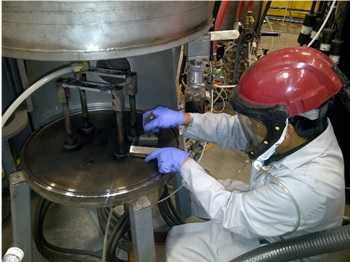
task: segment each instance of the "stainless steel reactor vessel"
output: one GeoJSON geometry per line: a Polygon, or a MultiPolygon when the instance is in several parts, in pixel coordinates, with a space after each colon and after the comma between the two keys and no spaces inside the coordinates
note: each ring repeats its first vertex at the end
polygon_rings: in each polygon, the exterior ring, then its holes
{"type": "MultiPolygon", "coordinates": [[[[133,57],[137,66],[139,55],[157,52],[175,47],[196,38],[209,30],[211,5],[207,2],[167,2],[81,1],[64,2],[48,1],[28,2],[24,1],[5,1],[3,5],[3,56],[29,60],[52,61],[82,61],[113,59],[124,57],[133,57]]],[[[100,83],[93,83],[88,78],[94,69],[87,72],[83,71],[70,82],[80,82],[70,91],[64,87],[66,94],[73,93],[69,98],[69,104],[76,95],[80,94],[81,107],[75,108],[73,104],[61,106],[47,101],[48,95],[38,92],[37,99],[40,103],[36,105],[37,110],[44,106],[44,111],[51,111],[50,107],[66,108],[65,114],[61,111],[52,121],[34,132],[23,148],[23,167],[28,182],[34,190],[49,200],[67,205],[96,207],[109,206],[134,198],[161,184],[165,179],[158,174],[154,165],[145,163],[142,159],[125,158],[117,160],[112,157],[117,154],[114,145],[123,133],[119,131],[122,120],[115,121],[115,114],[125,113],[125,144],[130,145],[133,141],[127,139],[130,134],[128,110],[121,109],[113,113],[110,107],[95,109],[93,105],[94,98],[101,96],[101,93],[90,93],[86,96],[84,88],[94,85],[107,86],[113,89],[114,84],[100,78],[100,83]],[[73,137],[68,136],[70,145],[74,150],[64,150],[67,145],[66,114],[72,114],[71,125],[78,130],[87,124],[81,122],[88,114],[96,132],[86,135],[76,131],[73,137]]],[[[167,136],[160,137],[158,146],[177,146],[177,133],[169,131],[167,136]]],[[[146,74],[154,81],[166,76],[146,74]]],[[[130,75],[130,67],[122,71],[112,71],[122,74],[130,75]]],[[[138,120],[138,135],[142,135],[142,122],[138,120]]],[[[112,69],[102,66],[104,75],[112,69]]],[[[173,86],[173,78],[169,78],[166,85],[173,86]]],[[[60,88],[50,87],[55,89],[50,94],[56,94],[60,88]]],[[[169,88],[152,84],[152,88],[169,88]]],[[[164,59],[164,66],[172,68],[164,59]]],[[[138,68],[140,75],[144,75],[142,68],[138,68]]],[[[108,105],[111,99],[105,96],[108,105]]],[[[123,91],[126,97],[132,97],[128,94],[123,91]]],[[[134,100],[134,111],[136,111],[136,105],[134,100]]],[[[138,111],[139,119],[142,112],[138,111]]]]}
{"type": "Polygon", "coordinates": [[[208,16],[212,5],[208,2],[186,1],[182,2],[154,1],[137,2],[131,1],[74,1],[70,2],[52,1],[6,1],[2,4],[3,12],[3,56],[35,60],[67,61],[80,60],[97,60],[132,56],[155,52],[171,48],[182,44],[194,39],[208,30],[210,21],[208,16]]]}

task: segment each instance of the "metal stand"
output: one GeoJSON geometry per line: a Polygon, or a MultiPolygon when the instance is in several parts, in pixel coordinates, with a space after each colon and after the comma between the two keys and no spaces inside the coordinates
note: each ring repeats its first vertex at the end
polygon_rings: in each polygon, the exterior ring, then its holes
{"type": "Polygon", "coordinates": [[[131,137],[134,138],[137,136],[136,129],[136,114],[137,116],[136,109],[136,96],[135,98],[137,91],[137,78],[136,73],[130,73],[130,74],[127,79],[126,89],[129,97],[130,116],[131,130],[131,137]]]}
{"type": "Polygon", "coordinates": [[[155,262],[156,260],[155,251],[154,236],[152,218],[152,210],[150,202],[146,197],[142,197],[136,202],[130,205],[129,208],[130,223],[132,236],[132,241],[134,249],[136,256],[136,262],[155,262]]]}
{"type": "Polygon", "coordinates": [[[117,159],[120,158],[127,156],[126,140],[125,136],[125,132],[123,120],[124,100],[124,96],[122,87],[115,87],[112,91],[112,110],[114,111],[116,122],[116,143],[117,147],[114,155],[117,159]]]}
{"type": "MultiPolygon", "coordinates": [[[[82,113],[83,125],[81,129],[80,130],[83,134],[87,135],[91,134],[94,130],[95,129],[93,125],[90,123],[89,118],[88,108],[86,95],[86,91],[82,89],[79,89],[79,91],[81,106],[82,113]]],[[[86,81],[86,74],[82,74],[80,78],[78,80],[86,81]]]]}
{"type": "Polygon", "coordinates": [[[31,199],[30,188],[25,180],[22,172],[16,172],[9,175],[10,186],[11,202],[11,214],[13,234],[13,245],[20,248],[24,251],[24,257],[23,262],[32,262],[32,233],[31,204],[31,199]]]}

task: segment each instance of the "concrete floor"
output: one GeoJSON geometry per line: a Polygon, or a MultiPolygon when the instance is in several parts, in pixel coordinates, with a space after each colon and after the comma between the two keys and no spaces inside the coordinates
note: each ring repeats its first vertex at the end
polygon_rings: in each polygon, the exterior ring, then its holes
{"type": "MultiPolygon", "coordinates": [[[[91,210],[55,206],[49,214],[45,228],[48,240],[60,246],[68,248],[79,248],[93,250],[101,249],[102,237],[94,216],[91,210]]],[[[223,179],[228,178],[241,180],[247,182],[249,178],[249,172],[250,166],[247,157],[241,153],[223,150],[214,145],[207,145],[206,151],[201,163],[208,172],[218,179],[223,179]]],[[[270,26],[267,22],[262,29],[268,30],[272,30],[281,32],[281,36],[277,38],[265,37],[262,40],[262,46],[271,50],[298,45],[296,41],[297,35],[300,29],[300,25],[277,22],[272,22],[270,26]]],[[[10,221],[8,220],[3,223],[2,242],[3,253],[11,245],[12,239],[12,233],[10,221]]],[[[336,253],[329,258],[329,261],[350,261],[350,251],[336,253]]],[[[47,262],[47,260],[40,255],[34,247],[34,253],[33,262],[47,262]]],[[[164,246],[158,246],[157,251],[160,255],[159,261],[164,261],[164,246]]],[[[37,202],[34,197],[33,204],[33,209],[37,202]]]]}

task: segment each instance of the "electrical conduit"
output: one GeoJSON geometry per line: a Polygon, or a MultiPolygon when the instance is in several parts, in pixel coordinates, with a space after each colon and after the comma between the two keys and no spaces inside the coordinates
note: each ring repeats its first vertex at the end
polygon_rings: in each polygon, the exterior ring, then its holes
{"type": "Polygon", "coordinates": [[[63,75],[68,74],[73,72],[73,68],[72,66],[68,66],[53,72],[45,76],[33,84],[27,89],[11,104],[3,115],[2,118],[2,127],[5,126],[5,125],[11,116],[21,104],[21,103],[29,97],[36,91],[43,86],[54,79],[55,79],[62,76],[63,75]]]}

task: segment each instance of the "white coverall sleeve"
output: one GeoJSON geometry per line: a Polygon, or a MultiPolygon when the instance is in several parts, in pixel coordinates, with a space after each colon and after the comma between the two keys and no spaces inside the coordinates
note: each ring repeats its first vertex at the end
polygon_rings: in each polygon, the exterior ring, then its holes
{"type": "Polygon", "coordinates": [[[196,113],[191,113],[192,121],[185,130],[184,136],[192,139],[205,141],[218,144],[221,148],[230,149],[244,150],[247,142],[238,119],[237,115],[232,116],[228,114],[223,113],[219,114],[209,113],[202,114],[196,113]]]}
{"type": "Polygon", "coordinates": [[[181,174],[183,178],[184,186],[192,192],[207,213],[211,219],[221,224],[225,228],[246,238],[272,237],[282,235],[293,230],[297,222],[297,211],[288,194],[285,194],[281,188],[274,184],[268,184],[257,189],[246,192],[232,192],[226,191],[220,183],[205,172],[205,171],[198,163],[191,159],[187,159],[184,163],[181,169],[181,174]]]}

